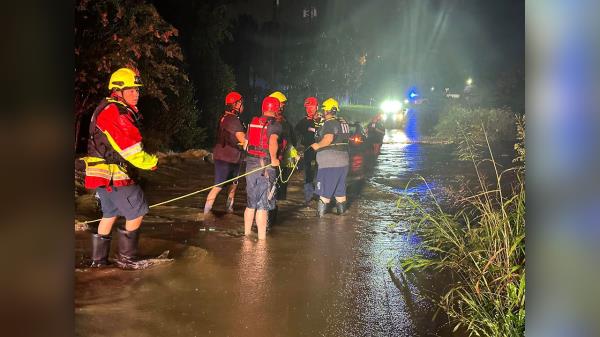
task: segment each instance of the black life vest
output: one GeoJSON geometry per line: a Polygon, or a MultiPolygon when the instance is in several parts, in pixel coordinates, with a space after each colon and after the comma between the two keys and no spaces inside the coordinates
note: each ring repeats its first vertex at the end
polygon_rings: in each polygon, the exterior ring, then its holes
{"type": "MultiPolygon", "coordinates": [[[[340,117],[335,117],[325,121],[335,120],[339,122],[340,127],[336,129],[332,143],[329,145],[319,149],[316,151],[319,152],[325,150],[347,151],[350,135],[350,128],[347,122],[344,118],[340,117]]],[[[324,122],[317,131],[316,136],[317,141],[321,141],[324,136],[323,129],[324,122]]]]}
{"type": "Polygon", "coordinates": [[[104,98],[99,104],[92,115],[89,128],[88,149],[88,156],[102,158],[104,159],[105,163],[112,164],[118,164],[124,167],[128,167],[129,165],[127,161],[115,150],[113,148],[106,136],[97,126],[97,116],[110,104],[115,104],[117,107],[120,114],[129,114],[137,127],[139,127],[139,122],[141,119],[141,115],[132,110],[123,102],[110,98],[104,98]]]}

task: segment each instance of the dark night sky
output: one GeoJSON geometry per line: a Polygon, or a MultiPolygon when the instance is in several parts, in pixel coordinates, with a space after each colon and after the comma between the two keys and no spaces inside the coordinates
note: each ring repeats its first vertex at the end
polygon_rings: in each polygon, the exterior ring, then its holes
{"type": "MultiPolygon", "coordinates": [[[[319,9],[319,18],[327,23],[321,27],[339,33],[354,27],[362,40],[371,61],[380,55],[386,67],[381,73],[391,77],[403,85],[417,81],[424,85],[440,85],[459,86],[471,75],[476,81],[492,80],[505,71],[524,67],[524,0],[483,1],[478,0],[313,0],[279,0],[279,21],[292,25],[301,23],[301,4],[314,3],[319,9]]],[[[230,3],[231,15],[250,14],[260,25],[272,19],[274,0],[238,0],[230,3]]],[[[182,37],[189,33],[177,25],[177,9],[170,8],[182,2],[157,0],[156,4],[165,17],[181,30],[182,37]]]]}

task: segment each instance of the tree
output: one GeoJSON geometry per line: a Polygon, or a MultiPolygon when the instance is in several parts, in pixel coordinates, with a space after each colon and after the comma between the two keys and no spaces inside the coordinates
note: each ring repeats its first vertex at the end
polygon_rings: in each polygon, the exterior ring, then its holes
{"type": "Polygon", "coordinates": [[[142,96],[156,100],[159,104],[158,108],[173,118],[178,118],[178,111],[173,110],[170,104],[180,93],[183,89],[190,85],[187,75],[183,69],[183,55],[180,47],[176,40],[179,31],[161,18],[154,6],[143,1],[127,0],[102,0],[96,1],[78,0],[75,7],[75,100],[74,104],[76,129],[76,137],[75,146],[77,150],[80,133],[87,136],[87,132],[80,132],[84,115],[89,115],[100,98],[106,95],[109,76],[115,70],[122,67],[133,67],[139,70],[143,81],[142,96]]]}

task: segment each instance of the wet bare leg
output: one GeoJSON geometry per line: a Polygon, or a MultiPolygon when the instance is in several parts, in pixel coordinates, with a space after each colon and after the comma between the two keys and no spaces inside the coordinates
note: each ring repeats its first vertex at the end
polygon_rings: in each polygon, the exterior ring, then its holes
{"type": "MultiPolygon", "coordinates": [[[[329,198],[326,198],[322,196],[320,196],[320,199],[326,204],[327,204],[331,201],[330,200],[329,198]]],[[[336,199],[337,201],[337,198],[336,199]]]]}
{"type": "Polygon", "coordinates": [[[266,239],[266,231],[268,212],[267,210],[257,210],[256,215],[256,220],[258,232],[258,240],[262,240],[266,239]]]}
{"type": "Polygon", "coordinates": [[[107,218],[102,218],[99,224],[98,229],[98,234],[103,235],[109,235],[111,231],[113,225],[116,220],[116,215],[115,217],[107,218]]]}
{"type": "Polygon", "coordinates": [[[205,214],[211,210],[215,200],[218,195],[222,189],[221,187],[213,187],[209,193],[206,200],[204,208],[204,212],[205,214]]]}
{"type": "Polygon", "coordinates": [[[340,203],[343,202],[345,202],[347,198],[345,197],[347,196],[342,196],[344,197],[335,197],[336,201],[340,203]]]}
{"type": "Polygon", "coordinates": [[[143,217],[144,216],[141,216],[132,220],[127,220],[125,225],[125,229],[128,231],[134,231],[138,229],[141,225],[143,217]]]}
{"type": "Polygon", "coordinates": [[[251,233],[252,222],[253,222],[255,214],[255,209],[247,208],[246,207],[244,214],[244,235],[248,237],[251,233]]]}
{"type": "Polygon", "coordinates": [[[227,203],[226,207],[227,209],[232,211],[233,209],[234,200],[236,191],[237,189],[237,184],[232,184],[229,188],[228,192],[227,203]]]}

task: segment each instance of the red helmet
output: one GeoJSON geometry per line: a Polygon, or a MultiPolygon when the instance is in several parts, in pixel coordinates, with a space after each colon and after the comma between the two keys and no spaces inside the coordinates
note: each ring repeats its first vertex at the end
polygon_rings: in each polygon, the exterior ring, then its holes
{"type": "Polygon", "coordinates": [[[242,95],[235,91],[231,91],[225,98],[225,104],[233,104],[242,99],[242,95]]]}
{"type": "Polygon", "coordinates": [[[310,106],[318,106],[318,102],[316,97],[309,97],[305,99],[304,104],[305,107],[310,106]]]}
{"type": "Polygon", "coordinates": [[[280,109],[280,103],[278,99],[274,97],[267,97],[263,100],[262,105],[262,111],[263,113],[268,111],[269,112],[278,113],[280,109]]]}

